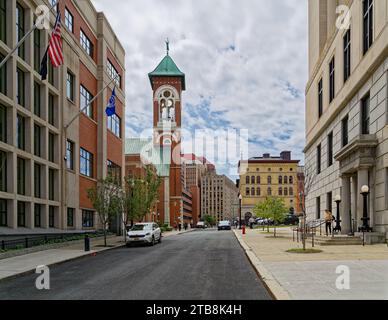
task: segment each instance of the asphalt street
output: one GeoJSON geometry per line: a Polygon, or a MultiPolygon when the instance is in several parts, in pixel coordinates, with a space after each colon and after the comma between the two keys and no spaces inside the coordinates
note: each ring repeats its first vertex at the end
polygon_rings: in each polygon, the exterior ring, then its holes
{"type": "Polygon", "coordinates": [[[272,299],[252,267],[232,232],[219,232],[211,230],[205,231],[196,231],[163,239],[162,243],[152,247],[136,247],[115,249],[101,253],[94,257],[88,256],[56,266],[50,267],[50,290],[36,290],[35,281],[39,275],[31,274],[0,282],[0,300],[10,299],[45,300],[57,299],[76,300],[92,300],[96,299],[111,300],[121,299],[134,300],[265,300],[272,299]]]}

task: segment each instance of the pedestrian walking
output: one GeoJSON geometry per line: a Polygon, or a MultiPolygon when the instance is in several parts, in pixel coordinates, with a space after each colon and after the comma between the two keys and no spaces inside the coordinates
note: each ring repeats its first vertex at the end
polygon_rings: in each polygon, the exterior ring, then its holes
{"type": "Polygon", "coordinates": [[[179,222],[178,227],[179,233],[181,231],[182,227],[181,222],[180,224],[179,222]]]}
{"type": "Polygon", "coordinates": [[[250,229],[253,229],[254,219],[252,216],[249,220],[250,229]]]}
{"type": "Polygon", "coordinates": [[[186,223],[184,223],[184,230],[186,231],[188,228],[188,224],[186,223]]]}
{"type": "Polygon", "coordinates": [[[333,215],[330,211],[331,210],[325,210],[325,216],[324,216],[326,231],[326,235],[329,236],[329,234],[332,235],[332,224],[335,219],[333,215]]]}

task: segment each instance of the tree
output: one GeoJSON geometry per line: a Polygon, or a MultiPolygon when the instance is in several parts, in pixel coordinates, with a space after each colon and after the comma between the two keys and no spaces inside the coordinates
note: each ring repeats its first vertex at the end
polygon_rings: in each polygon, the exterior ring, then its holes
{"type": "Polygon", "coordinates": [[[204,218],[204,222],[208,225],[212,227],[216,224],[215,218],[214,217],[209,215],[205,215],[204,218]]]}
{"type": "MultiPolygon", "coordinates": [[[[145,178],[125,177],[124,186],[121,196],[121,204],[124,215],[123,216],[123,222],[125,230],[128,225],[130,221],[132,226],[134,221],[142,221],[146,215],[153,207],[158,197],[158,193],[161,183],[161,178],[153,171],[151,166],[147,166],[146,171],[145,178]]],[[[126,231],[124,235],[126,242],[126,231]]]]}
{"type": "Polygon", "coordinates": [[[306,168],[305,172],[304,191],[299,194],[301,204],[302,204],[303,217],[302,222],[302,238],[303,250],[306,250],[307,228],[307,220],[306,203],[306,199],[314,183],[316,176],[316,174],[312,172],[314,170],[309,170],[306,168]]]}
{"type": "Polygon", "coordinates": [[[269,218],[273,219],[274,223],[274,237],[276,237],[276,224],[278,223],[282,223],[287,213],[287,209],[286,207],[283,199],[274,197],[268,197],[265,201],[260,203],[256,205],[253,211],[258,216],[269,219],[269,218]]]}
{"type": "Polygon", "coordinates": [[[120,198],[121,191],[121,187],[113,177],[109,176],[106,179],[100,180],[97,182],[96,186],[92,188],[87,190],[87,195],[91,202],[99,217],[99,221],[103,228],[104,238],[104,246],[107,247],[107,231],[108,225],[114,217],[118,215],[121,211],[120,198]]]}

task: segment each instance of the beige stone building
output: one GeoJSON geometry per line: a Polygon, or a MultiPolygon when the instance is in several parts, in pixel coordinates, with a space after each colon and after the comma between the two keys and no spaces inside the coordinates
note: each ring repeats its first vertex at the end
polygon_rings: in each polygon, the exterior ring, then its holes
{"type": "Polygon", "coordinates": [[[202,219],[206,214],[214,217],[216,221],[231,220],[235,219],[238,215],[238,190],[234,182],[224,175],[217,175],[215,171],[211,171],[202,177],[201,192],[201,215],[202,219]]]}
{"type": "MultiPolygon", "coordinates": [[[[54,70],[49,60],[48,79],[43,82],[39,74],[40,63],[48,44],[49,30],[35,30],[0,72],[0,233],[43,233],[61,230],[92,230],[99,228],[96,213],[87,196],[87,189],[96,185],[97,180],[106,177],[108,172],[122,178],[124,171],[124,145],[122,140],[125,135],[125,85],[124,81],[125,67],[125,52],[103,13],[97,12],[90,1],[61,0],[55,11],[50,14],[50,30],[53,27],[57,10],[61,11],[64,65],[54,70]],[[113,88],[113,83],[65,130],[70,122],[90,100],[118,74],[116,85],[117,100],[115,117],[107,119],[105,109],[113,88]]],[[[18,40],[31,29],[36,17],[35,12],[38,5],[50,6],[57,1],[0,0],[0,61],[15,46],[18,40]]]]}
{"type": "Polygon", "coordinates": [[[363,204],[361,189],[364,185],[369,186],[368,209],[369,224],[375,232],[375,241],[383,240],[388,231],[388,105],[387,101],[388,81],[388,2],[384,0],[343,1],[327,0],[309,0],[309,78],[306,89],[306,175],[312,182],[310,186],[306,186],[307,196],[307,212],[309,219],[321,218],[325,209],[331,209],[335,212],[334,201],[337,194],[342,197],[341,210],[342,232],[356,231],[362,226],[363,204]],[[349,24],[341,24],[341,16],[336,14],[337,5],[346,5],[349,9],[349,24]]]}

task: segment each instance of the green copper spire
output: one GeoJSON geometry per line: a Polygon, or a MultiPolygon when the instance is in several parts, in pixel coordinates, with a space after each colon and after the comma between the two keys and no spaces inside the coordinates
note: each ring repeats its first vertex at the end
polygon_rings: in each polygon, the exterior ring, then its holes
{"type": "Polygon", "coordinates": [[[166,44],[167,54],[159,64],[154,71],[153,71],[148,75],[152,86],[152,78],[157,77],[178,77],[182,78],[182,90],[185,90],[185,74],[179,70],[179,69],[169,54],[169,42],[167,39],[166,44]]]}

